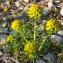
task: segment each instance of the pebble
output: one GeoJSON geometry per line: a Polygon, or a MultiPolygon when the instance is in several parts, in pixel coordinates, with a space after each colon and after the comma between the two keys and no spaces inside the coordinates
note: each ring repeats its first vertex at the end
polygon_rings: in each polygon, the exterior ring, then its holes
{"type": "Polygon", "coordinates": [[[57,33],[59,36],[63,36],[63,30],[62,30],[57,33]]]}
{"type": "Polygon", "coordinates": [[[48,4],[48,9],[50,9],[54,6],[53,5],[52,1],[49,1],[48,4]]]}
{"type": "Polygon", "coordinates": [[[55,4],[59,4],[60,2],[60,0],[55,0],[54,2],[55,4]]]}
{"type": "Polygon", "coordinates": [[[0,52],[0,56],[4,53],[0,52]]]}
{"type": "Polygon", "coordinates": [[[37,63],[47,63],[45,61],[41,60],[37,60],[37,63]]]}
{"type": "Polygon", "coordinates": [[[46,16],[50,13],[49,12],[48,8],[44,8],[43,11],[43,15],[46,16]]]}
{"type": "Polygon", "coordinates": [[[23,12],[21,16],[18,17],[19,19],[23,21],[23,22],[27,20],[27,16],[26,12],[23,12]]]}
{"type": "Polygon", "coordinates": [[[0,33],[6,33],[4,34],[8,33],[8,28],[0,28],[0,33]]]}
{"type": "Polygon", "coordinates": [[[2,60],[3,54],[0,50],[0,60],[2,60]]]}
{"type": "Polygon", "coordinates": [[[4,59],[0,60],[0,63],[6,63],[2,60],[4,59]]]}
{"type": "Polygon", "coordinates": [[[53,53],[49,53],[45,55],[44,58],[45,60],[50,61],[47,63],[56,63],[56,55],[53,53]]]}
{"type": "Polygon", "coordinates": [[[24,0],[24,2],[29,3],[31,1],[29,0],[24,0]]]}
{"type": "Polygon", "coordinates": [[[16,7],[19,7],[20,5],[19,1],[16,1],[15,4],[16,7]]]}
{"type": "Polygon", "coordinates": [[[0,34],[0,39],[2,39],[2,40],[6,38],[8,36],[5,34],[0,34]]]}
{"type": "Polygon", "coordinates": [[[7,23],[3,23],[2,26],[2,27],[6,27],[7,25],[7,23]]]}
{"type": "Polygon", "coordinates": [[[10,7],[10,2],[9,1],[5,1],[7,2],[3,3],[2,8],[10,7]]]}
{"type": "Polygon", "coordinates": [[[60,9],[60,13],[63,17],[63,6],[61,10],[60,9]]]}
{"type": "Polygon", "coordinates": [[[5,28],[7,26],[7,22],[4,22],[0,24],[0,28],[1,27],[5,28]]]}
{"type": "Polygon", "coordinates": [[[6,39],[7,35],[4,34],[0,34],[0,45],[2,45],[6,43],[6,39]]]}
{"type": "Polygon", "coordinates": [[[57,45],[59,45],[63,43],[63,37],[56,35],[51,35],[50,40],[51,42],[57,45]]]}
{"type": "Polygon", "coordinates": [[[18,10],[23,10],[24,8],[24,6],[22,6],[18,8],[20,9],[18,10]]]}
{"type": "Polygon", "coordinates": [[[6,38],[2,39],[0,41],[0,46],[4,45],[5,43],[6,45],[6,38]]]}

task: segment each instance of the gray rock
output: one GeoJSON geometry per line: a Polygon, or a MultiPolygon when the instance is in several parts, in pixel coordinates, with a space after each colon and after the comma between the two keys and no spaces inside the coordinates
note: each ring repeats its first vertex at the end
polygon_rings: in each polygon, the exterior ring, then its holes
{"type": "Polygon", "coordinates": [[[60,2],[60,0],[55,0],[54,2],[55,4],[59,4],[60,2]]]}
{"type": "Polygon", "coordinates": [[[57,62],[56,59],[56,55],[52,53],[48,53],[48,54],[44,56],[44,59],[48,61],[48,63],[50,62],[51,63],[56,63],[57,62]]]}
{"type": "Polygon", "coordinates": [[[61,8],[61,4],[60,6],[61,2],[60,4],[61,1],[59,0],[55,0],[54,3],[55,7],[60,8],[61,8]]]}
{"type": "Polygon", "coordinates": [[[50,40],[51,42],[57,45],[59,45],[63,43],[63,37],[55,35],[51,35],[50,40]]]}
{"type": "Polygon", "coordinates": [[[0,33],[8,33],[8,28],[0,28],[0,33]]]}
{"type": "Polygon", "coordinates": [[[47,63],[45,61],[41,60],[37,60],[37,63],[47,63]]]}
{"type": "Polygon", "coordinates": [[[60,11],[60,13],[63,17],[63,6],[60,11]]]}
{"type": "Polygon", "coordinates": [[[3,54],[0,50],[0,61],[3,57],[3,54]]]}
{"type": "Polygon", "coordinates": [[[0,59],[0,63],[5,63],[3,59],[1,61],[0,59]]]}
{"type": "Polygon", "coordinates": [[[46,8],[44,8],[43,11],[43,16],[47,16],[49,14],[49,10],[46,8]]]}
{"type": "Polygon", "coordinates": [[[5,34],[0,34],[0,39],[2,39],[2,40],[6,38],[8,36],[5,34]]]}
{"type": "Polygon", "coordinates": [[[0,56],[4,53],[0,52],[0,56]]]}
{"type": "Polygon", "coordinates": [[[0,45],[2,45],[6,43],[6,39],[7,35],[4,34],[0,34],[0,45]]]}
{"type": "Polygon", "coordinates": [[[63,36],[63,30],[62,30],[57,33],[57,34],[61,36],[63,36]]]}

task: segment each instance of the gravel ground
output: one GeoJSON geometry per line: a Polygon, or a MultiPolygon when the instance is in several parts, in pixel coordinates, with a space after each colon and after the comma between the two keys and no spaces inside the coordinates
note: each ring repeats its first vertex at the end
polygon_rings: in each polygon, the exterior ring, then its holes
{"type": "MultiPolygon", "coordinates": [[[[5,43],[6,36],[10,33],[9,29],[9,25],[10,25],[13,19],[19,19],[23,21],[26,21],[27,19],[26,11],[29,6],[35,2],[36,2],[40,5],[43,6],[43,17],[47,17],[44,19],[43,20],[42,18],[43,22],[47,20],[44,20],[48,18],[48,17],[52,17],[54,14],[55,17],[60,23],[62,27],[62,31],[61,29],[56,35],[52,35],[50,39],[51,39],[52,43],[54,43],[55,44],[54,46],[53,44],[54,48],[55,48],[55,45],[56,45],[57,47],[56,48],[60,47],[61,47],[61,44],[63,44],[63,0],[0,0],[0,5],[1,3],[0,8],[0,22],[1,20],[0,29],[0,46],[4,45],[5,43]],[[9,11],[7,11],[3,10],[7,8],[8,8],[7,10],[9,11]],[[3,19],[3,23],[2,21],[3,19]],[[53,9],[55,10],[52,10],[53,9]]],[[[52,63],[63,63],[63,51],[61,52],[60,52],[57,54],[55,54],[55,51],[51,51],[49,52],[45,55],[45,59],[47,57],[48,59],[49,57],[49,59],[51,62],[52,63]]],[[[20,63],[18,62],[12,58],[7,54],[4,52],[2,47],[0,47],[0,63],[11,63],[15,61],[16,63],[20,63]]],[[[38,60],[37,63],[47,63],[46,60],[49,60],[47,59],[44,60],[38,60]]],[[[61,49],[63,50],[63,48],[61,49]]]]}

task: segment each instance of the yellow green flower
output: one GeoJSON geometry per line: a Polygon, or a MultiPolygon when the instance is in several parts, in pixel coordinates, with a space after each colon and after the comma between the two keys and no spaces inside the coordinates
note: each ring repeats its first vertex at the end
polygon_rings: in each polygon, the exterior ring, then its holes
{"type": "Polygon", "coordinates": [[[12,35],[8,35],[10,36],[7,36],[7,40],[5,41],[10,42],[14,41],[14,37],[12,35]]]}
{"type": "Polygon", "coordinates": [[[59,31],[61,27],[60,26],[59,22],[57,21],[55,20],[57,19],[51,19],[47,21],[45,27],[45,28],[48,33],[52,32],[53,33],[59,31]]]}
{"type": "Polygon", "coordinates": [[[34,55],[37,51],[37,47],[36,43],[30,42],[29,42],[25,44],[24,49],[25,54],[27,54],[30,59],[34,57],[34,55]]]}
{"type": "Polygon", "coordinates": [[[20,29],[22,26],[22,22],[19,20],[14,20],[11,25],[11,28],[16,31],[20,29]]]}
{"type": "Polygon", "coordinates": [[[5,13],[9,12],[10,8],[10,6],[6,7],[5,6],[3,3],[0,3],[0,7],[2,8],[5,13]]]}
{"type": "Polygon", "coordinates": [[[29,7],[27,12],[29,17],[35,19],[40,19],[40,18],[42,15],[42,8],[37,4],[35,3],[33,4],[29,7]]]}
{"type": "Polygon", "coordinates": [[[5,8],[3,9],[5,13],[9,12],[9,8],[5,8]]]}

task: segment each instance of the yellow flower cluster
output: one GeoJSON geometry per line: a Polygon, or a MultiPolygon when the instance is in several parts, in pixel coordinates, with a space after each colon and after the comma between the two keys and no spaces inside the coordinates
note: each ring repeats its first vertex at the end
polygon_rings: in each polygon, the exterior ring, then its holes
{"type": "Polygon", "coordinates": [[[34,57],[34,55],[36,52],[37,45],[35,43],[29,42],[25,44],[24,49],[25,53],[27,54],[30,59],[34,57]]]}
{"type": "Polygon", "coordinates": [[[19,20],[14,20],[11,25],[11,28],[16,31],[20,29],[22,26],[22,22],[19,20]]]}
{"type": "Polygon", "coordinates": [[[47,32],[56,32],[60,30],[60,26],[59,22],[54,19],[51,19],[47,21],[46,24],[45,28],[47,32]]]}
{"type": "Polygon", "coordinates": [[[7,42],[12,42],[14,39],[12,35],[8,35],[10,36],[7,36],[7,42]]]}
{"type": "Polygon", "coordinates": [[[42,9],[39,5],[35,3],[36,4],[34,4],[29,7],[27,12],[29,17],[35,19],[40,19],[40,18],[42,15],[42,9]]]}

